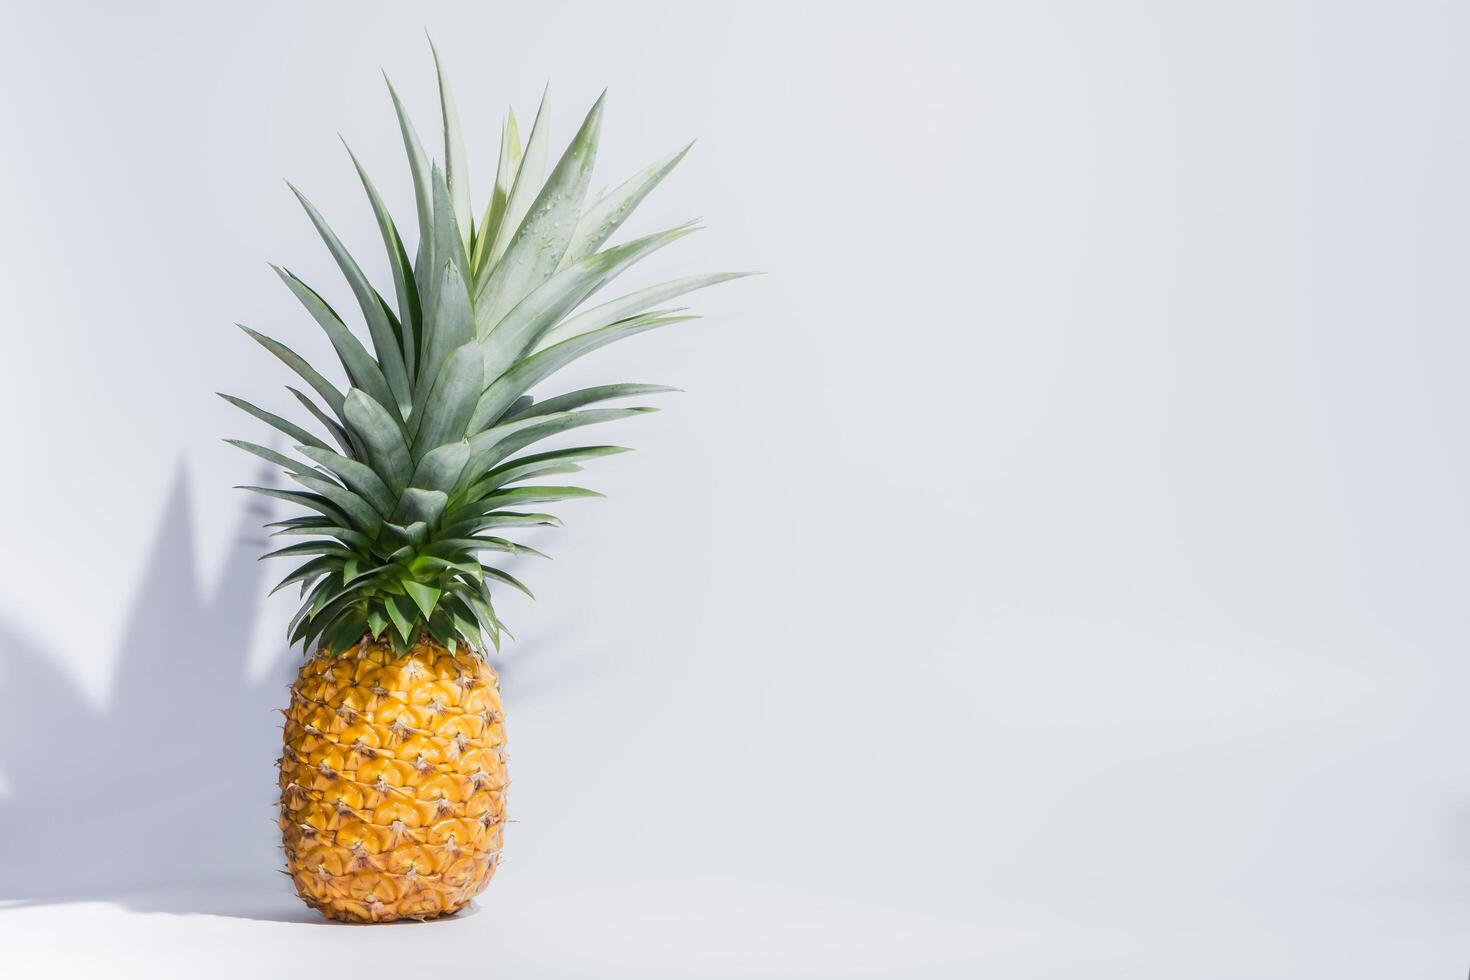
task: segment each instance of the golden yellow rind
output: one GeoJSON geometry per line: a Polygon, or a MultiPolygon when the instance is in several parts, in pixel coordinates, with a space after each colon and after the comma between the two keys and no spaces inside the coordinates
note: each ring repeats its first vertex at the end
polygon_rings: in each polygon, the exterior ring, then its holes
{"type": "Polygon", "coordinates": [[[481,657],[463,648],[452,654],[438,644],[420,643],[398,657],[387,646],[368,642],[330,658],[318,655],[304,664],[292,686],[280,766],[280,821],[288,871],[303,902],[332,918],[359,923],[452,916],[487,886],[497,867],[501,848],[507,778],[504,729],[497,675],[481,657]]]}

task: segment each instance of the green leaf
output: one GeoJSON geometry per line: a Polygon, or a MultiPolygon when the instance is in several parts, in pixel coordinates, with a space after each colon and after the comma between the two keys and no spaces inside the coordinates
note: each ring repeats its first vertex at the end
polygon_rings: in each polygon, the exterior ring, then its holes
{"type": "Polygon", "coordinates": [[[345,452],[356,453],[362,451],[348,431],[337,421],[320,409],[306,394],[288,385],[287,389],[327,431],[345,452]]]}
{"type": "Polygon", "coordinates": [[[284,547],[261,555],[258,560],[264,560],[272,558],[311,555],[332,555],[345,559],[352,556],[352,552],[344,547],[337,541],[308,541],[284,547]]]}
{"type": "Polygon", "coordinates": [[[496,537],[477,536],[469,540],[477,542],[477,549],[483,551],[497,551],[515,554],[526,554],[543,559],[550,560],[550,556],[531,546],[496,537]]]}
{"type": "Polygon", "coordinates": [[[333,473],[347,486],[360,495],[384,517],[390,515],[396,503],[396,498],[373,470],[369,466],[331,451],[309,446],[297,446],[296,450],[333,473]]]}
{"type": "Polygon", "coordinates": [[[226,438],[225,442],[281,467],[289,473],[298,474],[311,472],[310,468],[300,462],[275,451],[247,441],[226,438]]]}
{"type": "Polygon", "coordinates": [[[493,637],[500,628],[499,621],[494,612],[493,608],[479,592],[466,589],[459,596],[467,604],[485,633],[493,637]]]}
{"type": "Polygon", "coordinates": [[[438,279],[439,291],[432,318],[426,322],[426,343],[420,373],[416,382],[414,427],[421,426],[440,372],[449,359],[466,345],[474,342],[474,315],[464,281],[452,263],[447,262],[438,279]]]}
{"type": "Polygon", "coordinates": [[[384,598],[384,608],[403,642],[408,643],[412,641],[413,635],[413,617],[406,615],[396,598],[389,596],[384,598]]]}
{"type": "MultiPolygon", "coordinates": [[[[428,524],[422,521],[414,521],[405,526],[395,523],[384,523],[384,531],[390,532],[389,537],[405,542],[405,547],[398,550],[411,552],[423,546],[428,539],[429,529],[428,524]]],[[[389,557],[393,560],[400,560],[400,552],[396,551],[389,557]]]]}
{"type": "Polygon", "coordinates": [[[271,538],[283,536],[305,536],[318,537],[323,535],[334,536],[333,531],[352,533],[351,529],[336,528],[325,517],[316,519],[320,522],[315,525],[302,525],[281,527],[270,532],[266,537],[271,538]]]}
{"type": "Polygon", "coordinates": [[[457,641],[453,632],[452,624],[448,617],[442,613],[430,617],[427,623],[427,627],[430,633],[437,642],[449,649],[452,655],[455,649],[457,641]]]}
{"type": "Polygon", "coordinates": [[[461,595],[452,590],[447,592],[441,601],[441,611],[448,615],[458,635],[472,648],[479,647],[481,631],[477,617],[461,595]]]}
{"type": "Polygon", "coordinates": [[[356,611],[344,612],[325,632],[324,646],[329,656],[334,656],[356,645],[366,630],[367,620],[360,612],[356,611]]]}
{"type": "Polygon", "coordinates": [[[466,440],[439,446],[425,455],[416,468],[411,483],[412,487],[448,492],[456,488],[470,455],[470,445],[466,440]]]}
{"type": "Polygon", "coordinates": [[[431,617],[443,591],[436,587],[417,582],[411,579],[404,579],[402,583],[406,592],[425,617],[431,617]]]}
{"type": "Polygon", "coordinates": [[[639,314],[666,300],[719,283],[747,277],[758,273],[740,272],[690,276],[643,289],[600,305],[569,318],[546,333],[538,343],[539,350],[570,338],[614,323],[639,314]]]}
{"type": "Polygon", "coordinates": [[[545,503],[577,498],[602,498],[604,494],[584,488],[571,486],[526,486],[499,490],[475,503],[488,511],[504,506],[513,506],[545,503]]]}
{"type": "Polygon", "coordinates": [[[425,454],[448,443],[458,442],[464,438],[467,424],[485,385],[480,344],[472,341],[455,349],[438,372],[430,392],[421,410],[419,424],[412,448],[412,457],[422,459],[425,454]]]}
{"type": "Polygon", "coordinates": [[[292,478],[310,490],[329,500],[351,519],[354,525],[359,529],[370,534],[375,534],[381,525],[383,518],[362,497],[321,475],[307,474],[293,474],[292,478]]]}
{"type": "Polygon", "coordinates": [[[313,613],[301,624],[293,635],[292,642],[300,642],[307,646],[320,635],[350,606],[358,600],[353,596],[341,595],[327,603],[319,610],[313,613]]]}
{"type": "Polygon", "coordinates": [[[683,158],[693,146],[693,142],[638,172],[583,213],[577,223],[566,252],[561,261],[561,266],[565,267],[595,252],[617,229],[641,202],[683,158]]]}
{"type": "Polygon", "coordinates": [[[467,161],[457,109],[437,50],[431,40],[430,45],[434,58],[439,90],[444,137],[445,174],[459,228],[463,248],[468,252],[471,242],[471,222],[473,215],[471,207],[467,161]]]}
{"type": "Polygon", "coordinates": [[[394,523],[421,522],[432,528],[443,514],[448,500],[447,494],[442,491],[410,487],[402,492],[394,517],[394,523]]]}
{"type": "Polygon", "coordinates": [[[596,446],[566,448],[517,458],[491,470],[487,475],[493,477],[530,466],[561,462],[574,462],[631,452],[632,450],[625,447],[602,445],[596,446]]]}
{"type": "Polygon", "coordinates": [[[480,496],[500,487],[530,479],[581,472],[583,468],[575,463],[542,463],[515,466],[495,476],[488,475],[476,486],[480,496]]]}
{"type": "Polygon", "coordinates": [[[662,326],[697,319],[691,316],[672,316],[662,312],[652,312],[576,336],[540,351],[518,362],[494,381],[481,397],[468,425],[468,432],[476,433],[500,417],[514,401],[531,387],[578,358],[615,341],[662,326]]]}
{"type": "Polygon", "coordinates": [[[419,229],[418,249],[415,264],[415,273],[421,296],[425,292],[423,288],[434,269],[433,236],[433,195],[429,162],[409,116],[392,84],[384,75],[398,120],[414,187],[419,229]]]}
{"type": "Polygon", "coordinates": [[[615,409],[591,409],[540,417],[534,417],[500,424],[477,435],[470,440],[471,456],[459,483],[465,485],[478,479],[492,467],[513,453],[539,440],[573,428],[617,420],[654,411],[651,407],[615,409]]]}
{"type": "Polygon", "coordinates": [[[458,537],[466,535],[474,535],[482,531],[500,527],[527,527],[542,526],[561,527],[564,523],[553,515],[540,513],[522,513],[503,511],[499,511],[441,527],[440,533],[446,537],[458,537]]]}
{"type": "Polygon", "coordinates": [[[344,398],[340,391],[301,357],[282,344],[241,324],[236,325],[258,342],[304,379],[320,395],[330,408],[340,416],[344,398]]]}
{"type": "Polygon", "coordinates": [[[301,528],[323,528],[331,526],[331,522],[324,516],[314,515],[304,515],[264,524],[263,528],[282,528],[286,529],[301,528]]]}
{"type": "Polygon", "coordinates": [[[430,547],[431,553],[448,555],[458,552],[467,552],[492,551],[513,554],[529,554],[537,557],[550,558],[545,554],[534,548],[497,537],[473,537],[469,538],[438,539],[430,547]]]}
{"type": "Polygon", "coordinates": [[[263,410],[237,397],[217,392],[222,399],[289,436],[297,442],[327,450],[327,444],[312,434],[290,421],[263,410]]]}
{"type": "Polygon", "coordinates": [[[365,588],[375,585],[369,579],[400,573],[400,569],[395,566],[385,565],[363,568],[360,561],[356,567],[344,567],[343,582],[355,588],[365,588]]]}
{"type": "Polygon", "coordinates": [[[456,562],[432,555],[427,554],[420,556],[409,563],[409,571],[418,578],[450,571],[457,571],[478,579],[481,575],[481,570],[477,562],[456,562]]]}
{"type": "Polygon", "coordinates": [[[406,487],[412,467],[409,451],[398,424],[381,405],[359,389],[352,389],[345,398],[344,407],[345,421],[362,441],[373,469],[394,493],[400,493],[406,487]]]}
{"type": "Polygon", "coordinates": [[[474,282],[476,295],[482,291],[537,197],[542,186],[549,136],[549,85],[544,93],[536,115],[510,191],[504,215],[497,229],[488,257],[474,282]]]}
{"type": "Polygon", "coordinates": [[[351,149],[347,147],[349,155],[359,176],[374,212],[387,255],[394,282],[397,301],[398,318],[403,332],[402,346],[406,372],[410,378],[415,376],[422,316],[416,282],[404,244],[392,218],[369,176],[351,149]]]}
{"type": "MultiPolygon", "coordinates": [[[[433,194],[434,218],[433,230],[435,266],[428,270],[430,276],[425,292],[429,301],[425,313],[426,329],[433,331],[440,315],[439,308],[442,301],[444,271],[450,264],[457,270],[461,281],[467,283],[472,281],[468,270],[468,259],[459,232],[458,218],[455,214],[443,173],[436,164],[431,164],[431,186],[433,194]]],[[[431,368],[437,367],[437,361],[429,360],[423,363],[431,368]]],[[[432,333],[426,335],[425,346],[427,357],[428,339],[432,333]]],[[[440,346],[440,352],[447,353],[448,348],[440,346]]]]}
{"type": "Polygon", "coordinates": [[[390,622],[384,610],[376,606],[371,606],[367,615],[368,623],[371,634],[375,640],[380,638],[384,630],[390,622]]]}
{"type": "Polygon", "coordinates": [[[392,406],[392,395],[378,365],[326,301],[306,284],[284,268],[272,265],[273,269],[326,333],[352,383],[367,392],[382,404],[392,406]]]}
{"type": "Polygon", "coordinates": [[[271,533],[269,537],[306,535],[313,536],[327,536],[335,538],[359,553],[371,553],[373,546],[372,541],[358,531],[333,525],[329,522],[322,526],[302,526],[282,528],[271,533]]]}
{"type": "Polygon", "coordinates": [[[300,202],[349,283],[365,318],[380,368],[396,401],[400,417],[406,417],[411,410],[411,393],[401,348],[402,339],[395,331],[382,298],[371,285],[360,268],[319,213],[298,189],[288,184],[300,202]]]}
{"type": "Polygon", "coordinates": [[[348,526],[351,522],[344,513],[324,498],[316,494],[258,486],[245,485],[234,488],[241,489],[300,505],[328,517],[338,526],[348,526]]]}
{"type": "Polygon", "coordinates": [[[489,566],[483,566],[484,574],[488,577],[498,580],[522,592],[529,597],[535,599],[534,594],[521,582],[513,576],[503,570],[489,566]]]}
{"type": "Polygon", "coordinates": [[[644,395],[677,392],[681,389],[666,386],[647,384],[612,384],[581,389],[528,406],[518,413],[509,411],[503,421],[511,421],[569,411],[603,401],[644,395]]]}
{"type": "Polygon", "coordinates": [[[602,494],[585,488],[554,486],[524,486],[496,490],[486,496],[462,505],[449,514],[444,525],[457,527],[477,517],[483,517],[503,507],[545,503],[577,498],[601,498],[602,494]]]}
{"type": "Polygon", "coordinates": [[[471,265],[472,275],[477,278],[487,260],[493,243],[504,216],[512,182],[521,157],[521,146],[518,128],[513,111],[509,111],[503,125],[500,155],[493,192],[476,233],[471,265]]]}
{"type": "Polygon", "coordinates": [[[291,643],[299,642],[301,637],[309,627],[312,618],[338,591],[332,580],[328,578],[320,581],[312,589],[288,625],[288,635],[291,643]]]}
{"type": "Polygon", "coordinates": [[[526,479],[561,473],[577,472],[582,468],[574,464],[578,461],[631,451],[622,447],[604,446],[594,446],[559,450],[517,458],[490,470],[463,493],[463,500],[476,500],[503,486],[526,479]]]}
{"type": "Polygon", "coordinates": [[[576,473],[581,471],[582,467],[572,463],[542,463],[514,466],[503,472],[495,474],[488,474],[475,484],[466,494],[466,499],[478,499],[504,486],[530,479],[537,479],[548,476],[576,473]]]}
{"type": "Polygon", "coordinates": [[[692,225],[684,225],[645,237],[587,258],[558,273],[536,288],[497,324],[486,320],[487,306],[476,307],[476,331],[484,346],[486,381],[493,381],[529,350],[567,314],[610,280],[644,257],[698,229],[692,225]]]}
{"type": "Polygon", "coordinates": [[[562,156],[476,299],[477,325],[482,336],[489,331],[530,292],[551,277],[567,248],[585,197],[595,159],[605,94],[593,104],[577,134],[562,156]]]}
{"type": "Polygon", "coordinates": [[[342,567],[344,559],[339,556],[331,555],[324,555],[302,564],[274,586],[268,594],[272,595],[286,586],[295,582],[312,579],[342,567]]]}

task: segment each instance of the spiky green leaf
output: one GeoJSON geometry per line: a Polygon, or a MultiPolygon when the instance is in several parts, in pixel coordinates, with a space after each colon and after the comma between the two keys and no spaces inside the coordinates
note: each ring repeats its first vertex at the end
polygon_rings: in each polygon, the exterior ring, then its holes
{"type": "Polygon", "coordinates": [[[542,187],[549,140],[549,85],[543,95],[512,183],[504,215],[497,229],[489,254],[474,281],[476,295],[482,290],[522,223],[542,187]]]}
{"type": "Polygon", "coordinates": [[[576,336],[538,352],[517,362],[486,389],[479,401],[467,429],[473,433],[496,420],[524,392],[574,360],[608,344],[658,327],[696,319],[691,316],[675,316],[656,311],[576,336]]]}
{"type": "Polygon", "coordinates": [[[272,264],[273,269],[327,335],[352,383],[366,391],[385,406],[394,406],[393,396],[377,363],[326,301],[310,287],[286,269],[272,264]]]}
{"type": "Polygon", "coordinates": [[[526,418],[549,415],[573,410],[604,401],[653,394],[677,392],[681,389],[661,385],[628,383],[597,386],[581,389],[535,403],[519,411],[508,411],[503,420],[508,422],[526,418]]]}
{"type": "Polygon", "coordinates": [[[415,459],[421,459],[429,452],[447,443],[456,442],[464,438],[467,425],[485,385],[481,345],[472,341],[455,349],[438,372],[421,413],[411,452],[415,459]]]}
{"type": "Polygon", "coordinates": [[[383,300],[370,283],[356,262],[317,210],[296,187],[289,185],[334,258],[352,290],[366,321],[380,369],[394,398],[401,418],[407,416],[411,407],[411,391],[401,350],[402,338],[395,330],[383,300]]]}
{"type": "Polygon", "coordinates": [[[401,492],[406,486],[412,471],[410,453],[399,425],[386,409],[361,390],[352,388],[344,400],[345,421],[362,441],[373,469],[394,493],[401,492]]]}
{"type": "Polygon", "coordinates": [[[521,144],[514,112],[509,111],[503,125],[499,160],[493,192],[476,233],[471,265],[473,276],[477,278],[488,258],[498,230],[504,217],[512,183],[521,158],[521,144]]]}
{"type": "Polygon", "coordinates": [[[693,146],[693,142],[641,170],[588,208],[579,218],[565,254],[560,264],[565,267],[593,253],[614,233],[641,202],[684,157],[693,146]]]}
{"type": "Polygon", "coordinates": [[[463,247],[467,252],[471,244],[471,222],[473,215],[471,208],[470,185],[466,155],[457,108],[437,50],[431,42],[430,46],[434,58],[439,91],[444,139],[445,175],[460,233],[463,247]]]}
{"type": "Polygon", "coordinates": [[[339,390],[304,359],[281,343],[241,324],[237,324],[245,333],[257,341],[305,380],[323,399],[333,411],[341,415],[344,396],[339,390]]]}
{"type": "Polygon", "coordinates": [[[422,316],[416,281],[406,249],[396,225],[369,176],[356,156],[348,146],[348,152],[373,209],[394,281],[398,315],[402,333],[402,347],[406,372],[410,379],[415,376],[422,316]]]}
{"type": "Polygon", "coordinates": [[[593,104],[578,132],[559,161],[476,299],[477,326],[481,336],[486,334],[531,291],[551,277],[567,248],[585,195],[595,157],[605,94],[593,104]]]}
{"type": "Polygon", "coordinates": [[[396,498],[373,469],[360,461],[350,459],[332,451],[310,446],[297,446],[296,450],[319,465],[334,473],[348,487],[363,497],[382,516],[388,517],[396,503],[396,498]]]}
{"type": "Polygon", "coordinates": [[[665,301],[716,284],[757,274],[749,272],[736,272],[691,276],[639,290],[577,314],[563,321],[546,333],[539,342],[538,349],[542,349],[573,337],[640,314],[665,301]]]}
{"type": "Polygon", "coordinates": [[[325,442],[294,423],[257,407],[252,404],[237,397],[221,393],[216,393],[224,400],[268,425],[289,436],[297,442],[323,449],[329,448],[325,442]]]}

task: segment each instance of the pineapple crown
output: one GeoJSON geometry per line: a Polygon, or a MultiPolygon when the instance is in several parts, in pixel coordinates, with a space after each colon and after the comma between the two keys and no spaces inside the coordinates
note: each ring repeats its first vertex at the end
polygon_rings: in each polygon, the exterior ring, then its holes
{"type": "Polygon", "coordinates": [[[403,651],[427,636],[453,650],[461,643],[482,651],[486,637],[498,650],[503,627],[494,610],[492,584],[531,593],[518,579],[480,556],[541,553],[502,536],[508,529],[561,524],[555,516],[526,508],[596,493],[587,489],[530,482],[580,470],[579,462],[627,450],[606,444],[521,454],[536,442],[572,429],[655,410],[647,407],[587,408],[602,402],[675,390],[653,384],[612,384],[571,391],[537,401],[527,392],[574,359],[619,339],[693,318],[676,309],[654,309],[674,297],[745,273],[696,275],[648,287],[585,309],[578,308],[631,264],[698,229],[691,221],[615,246],[603,247],[639,203],[684,158],[687,146],[655,162],[587,204],[605,98],[599,97],[547,177],[547,100],[545,96],[523,145],[513,113],[505,118],[495,182],[479,223],[473,221],[466,158],[454,99],[434,51],[443,128],[444,167],[427,157],[403,104],[388,82],[414,186],[419,238],[413,259],[366,171],[348,149],[379,226],[391,269],[395,304],[384,299],[305,195],[291,187],[343,273],[366,322],[369,348],[318,293],[284,268],[272,267],[327,335],[349,383],[345,391],[282,343],[246,327],[241,328],[301,377],[316,397],[287,386],[328,438],[228,394],[223,398],[290,438],[299,459],[241,439],[230,443],[281,467],[301,489],[242,488],[304,507],[308,513],[268,525],[275,534],[308,538],[262,556],[305,559],[271,591],[298,583],[303,603],[288,627],[289,641],[333,656],[370,636],[403,651]]]}

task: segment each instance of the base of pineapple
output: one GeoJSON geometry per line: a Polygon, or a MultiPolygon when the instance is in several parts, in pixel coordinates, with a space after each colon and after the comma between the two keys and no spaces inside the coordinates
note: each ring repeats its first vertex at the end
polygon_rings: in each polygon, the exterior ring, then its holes
{"type": "Polygon", "coordinates": [[[367,641],[334,657],[317,656],[304,664],[293,686],[284,728],[280,821],[288,871],[302,900],[328,917],[353,923],[437,918],[458,912],[486,887],[498,866],[505,815],[506,765],[503,720],[496,674],[477,653],[462,648],[453,653],[435,643],[419,643],[400,657],[386,645],[367,641]]]}
{"type": "Polygon", "coordinates": [[[494,872],[493,858],[485,867],[482,877],[458,887],[426,876],[371,876],[367,875],[311,877],[292,875],[298,895],[307,906],[334,920],[351,923],[384,923],[405,920],[422,921],[453,916],[464,909],[487,885],[494,872]]]}

